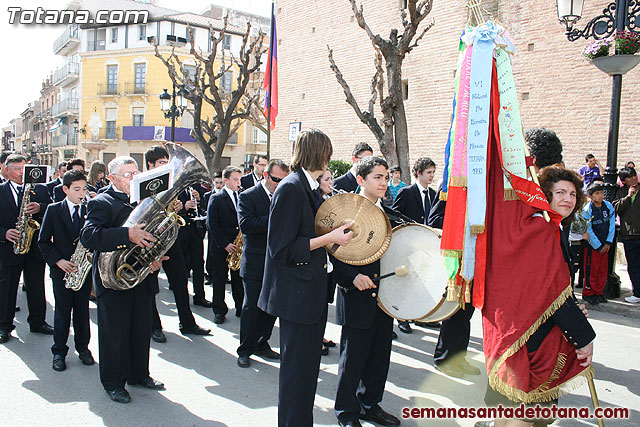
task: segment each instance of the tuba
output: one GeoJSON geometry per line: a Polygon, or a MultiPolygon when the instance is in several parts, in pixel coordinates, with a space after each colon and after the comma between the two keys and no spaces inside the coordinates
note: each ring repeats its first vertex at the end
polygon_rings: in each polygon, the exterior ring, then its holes
{"type": "Polygon", "coordinates": [[[19,214],[16,225],[16,228],[20,235],[18,239],[14,244],[13,249],[14,254],[19,255],[24,255],[29,251],[34,233],[40,228],[40,224],[32,218],[32,215],[26,212],[26,207],[30,202],[30,198],[32,193],[31,188],[31,183],[24,184],[23,200],[20,206],[19,214]]]}
{"type": "Polygon", "coordinates": [[[161,258],[177,240],[179,227],[185,225],[184,221],[173,209],[173,203],[179,194],[193,184],[211,182],[210,176],[205,166],[200,163],[197,158],[183,148],[173,143],[164,144],[170,156],[168,167],[173,177],[173,186],[157,195],[145,198],[138,205],[130,214],[123,227],[131,227],[138,224],[145,223],[145,231],[151,233],[156,240],[151,247],[142,248],[137,245],[126,249],[100,253],[98,260],[99,273],[104,287],[117,290],[126,290],[134,287],[146,278],[150,271],[152,262],[161,258]]]}
{"type": "Polygon", "coordinates": [[[226,258],[227,263],[230,270],[236,271],[240,269],[242,254],[243,242],[242,233],[243,232],[239,231],[233,243],[235,245],[241,250],[237,253],[229,253],[226,258]]]}
{"type": "MultiPolygon", "coordinates": [[[[78,241],[76,248],[71,257],[70,262],[76,265],[76,269],[71,273],[65,273],[64,279],[65,287],[74,291],[80,290],[84,283],[91,269],[92,265],[93,251],[86,248],[78,241]]],[[[82,204],[86,206],[87,202],[86,197],[82,204]]]]}

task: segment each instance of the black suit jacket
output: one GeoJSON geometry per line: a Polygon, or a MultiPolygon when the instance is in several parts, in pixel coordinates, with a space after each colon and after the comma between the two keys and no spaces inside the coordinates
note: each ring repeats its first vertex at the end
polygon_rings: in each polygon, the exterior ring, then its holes
{"type": "MultiPolygon", "coordinates": [[[[70,260],[78,241],[79,235],[75,233],[70,213],[66,201],[63,201],[50,204],[47,208],[41,227],[38,241],[38,245],[43,256],[50,268],[50,278],[62,279],[65,273],[55,263],[61,259],[70,260]]],[[[84,220],[86,215],[86,207],[82,206],[80,211],[81,223],[81,228],[84,224],[84,220]]]]}
{"type": "Polygon", "coordinates": [[[431,210],[429,214],[427,225],[431,227],[441,229],[443,228],[443,224],[446,206],[446,200],[440,200],[440,195],[442,191],[442,186],[440,186],[436,194],[436,202],[432,205],[431,210]]]}
{"type": "MultiPolygon", "coordinates": [[[[339,288],[336,303],[336,320],[338,324],[359,329],[366,329],[372,326],[374,321],[377,307],[377,288],[360,291],[356,289],[345,292],[344,288],[353,287],[353,281],[358,274],[363,274],[374,280],[380,275],[380,261],[378,260],[370,264],[359,266],[355,266],[344,263],[332,257],[331,261],[334,267],[332,274],[335,281],[343,286],[339,288]]],[[[397,225],[398,213],[383,205],[384,210],[394,227],[397,225]]]]}
{"type": "Polygon", "coordinates": [[[255,186],[254,177],[253,171],[241,177],[241,186],[243,191],[255,186]]]}
{"type": "Polygon", "coordinates": [[[313,324],[319,322],[327,303],[327,261],[325,248],[320,248],[310,252],[310,239],[316,237],[314,222],[316,210],[316,201],[304,172],[297,168],[280,183],[273,196],[270,208],[267,242],[267,250],[262,290],[258,305],[263,311],[287,321],[303,324],[313,324]]]}
{"type": "MultiPolygon", "coordinates": [[[[425,211],[418,185],[414,183],[413,185],[401,188],[392,207],[392,208],[409,217],[418,223],[423,224],[425,223],[425,211]]],[[[431,188],[428,189],[432,203],[435,204],[436,198],[436,192],[431,188]]]]}
{"type": "Polygon", "coordinates": [[[334,180],[334,188],[338,190],[342,190],[348,192],[355,192],[358,186],[356,179],[351,172],[347,172],[347,173],[339,177],[334,180]]]}
{"type": "Polygon", "coordinates": [[[198,236],[203,239],[206,231],[205,229],[206,225],[203,220],[194,221],[195,217],[205,216],[207,212],[207,204],[204,203],[204,197],[206,189],[197,183],[192,188],[198,192],[200,198],[197,204],[197,209],[187,209],[184,207],[187,201],[191,200],[191,195],[188,195],[186,191],[182,191],[178,196],[178,198],[183,204],[183,209],[177,213],[186,221],[186,226],[180,228],[180,234],[186,235],[187,231],[185,227],[193,227],[196,231],[198,236]]]}
{"type": "Polygon", "coordinates": [[[63,188],[63,184],[60,184],[55,187],[54,186],[52,198],[54,202],[59,202],[65,199],[66,195],[64,192],[63,188]]]}
{"type": "MultiPolygon", "coordinates": [[[[93,278],[97,297],[111,289],[103,288],[98,265],[99,253],[127,249],[133,245],[128,239],[128,228],[122,226],[128,218],[134,207],[129,202],[129,198],[126,194],[116,191],[110,184],[105,191],[88,202],[85,223],[80,235],[80,241],[86,248],[94,251],[92,267],[93,278]]],[[[150,275],[137,286],[149,286],[150,293],[158,293],[157,281],[150,280],[150,275]]]]}
{"type": "Polygon", "coordinates": [[[207,212],[207,228],[209,232],[209,247],[212,251],[227,254],[225,248],[229,243],[233,243],[239,230],[237,213],[233,201],[226,190],[222,190],[210,197],[207,212]]]}
{"type": "Polygon", "coordinates": [[[240,194],[238,214],[240,228],[243,234],[243,249],[240,270],[240,277],[252,280],[262,281],[264,269],[267,241],[268,222],[269,216],[270,200],[262,185],[256,185],[240,194]]]}
{"type": "Polygon", "coordinates": [[[62,184],[62,180],[61,178],[57,178],[57,179],[50,181],[49,182],[45,184],[48,192],[51,198],[53,199],[54,193],[54,188],[57,186],[62,184]]]}
{"type": "MultiPolygon", "coordinates": [[[[17,206],[13,196],[14,192],[9,181],[0,184],[0,265],[5,266],[19,265],[22,261],[23,255],[15,255],[13,252],[13,243],[5,239],[6,233],[9,229],[15,229],[19,213],[19,205],[22,201],[22,195],[18,200],[17,206]]],[[[40,203],[40,212],[31,217],[40,224],[47,207],[51,201],[45,184],[37,184],[32,187],[30,201],[40,203]]],[[[36,231],[33,236],[31,247],[27,255],[34,255],[38,260],[42,260],[37,244],[38,238],[38,231],[36,231]]]]}

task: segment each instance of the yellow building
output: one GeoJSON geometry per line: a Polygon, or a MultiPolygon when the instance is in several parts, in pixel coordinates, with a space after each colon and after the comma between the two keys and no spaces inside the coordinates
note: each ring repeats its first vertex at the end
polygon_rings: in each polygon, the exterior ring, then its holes
{"type": "MultiPolygon", "coordinates": [[[[78,133],[77,155],[88,163],[97,159],[107,163],[116,156],[129,155],[136,159],[142,169],[144,153],[150,146],[171,140],[171,119],[167,119],[161,110],[159,97],[165,89],[171,94],[172,84],[165,66],[155,55],[154,48],[150,43],[152,36],[158,44],[160,52],[167,58],[173,47],[187,70],[195,68],[196,62],[189,53],[188,24],[194,29],[194,42],[197,49],[207,53],[210,49],[209,30],[219,31],[223,26],[220,20],[187,13],[154,16],[145,24],[126,24],[103,27],[81,27],[69,41],[69,47],[59,40],[54,50],[68,58],[68,62],[79,63],[80,73],[72,96],[78,99],[79,111],[76,125],[78,133]]],[[[245,122],[228,142],[222,155],[222,166],[247,164],[250,156],[261,151],[263,140],[251,123],[245,122]]],[[[187,106],[181,117],[176,119],[175,139],[204,162],[204,156],[190,133],[193,126],[192,106],[187,106]]],[[[218,56],[224,54],[229,62],[231,54],[237,57],[241,47],[242,33],[238,28],[230,26],[223,41],[219,46],[218,56]]],[[[220,82],[221,90],[232,91],[236,84],[237,71],[230,70],[220,82]]],[[[202,118],[211,118],[214,113],[210,105],[203,103],[202,118]]],[[[61,161],[70,147],[60,147],[58,155],[61,161]]],[[[68,127],[74,122],[74,116],[65,118],[68,127]]],[[[74,34],[67,30],[64,34],[74,34]]]]}

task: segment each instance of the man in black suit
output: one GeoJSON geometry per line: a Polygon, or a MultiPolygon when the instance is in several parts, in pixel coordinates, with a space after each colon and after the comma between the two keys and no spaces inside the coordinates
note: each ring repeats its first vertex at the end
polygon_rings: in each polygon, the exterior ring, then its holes
{"type": "MultiPolygon", "coordinates": [[[[191,334],[196,335],[208,335],[211,330],[202,328],[197,325],[189,304],[188,285],[188,279],[184,257],[181,243],[177,241],[168,249],[166,254],[168,259],[161,263],[173,292],[180,323],[179,327],[182,334],[185,335],[191,334]]],[[[169,154],[163,146],[157,145],[148,149],[145,153],[145,162],[148,171],[168,164],[169,160],[169,154]]],[[[162,327],[154,297],[152,332],[152,339],[157,342],[166,342],[166,337],[162,331],[162,327]]],[[[183,207],[182,201],[178,200],[174,202],[174,208],[176,212],[182,211],[183,207]]]]}
{"type": "MultiPolygon", "coordinates": [[[[112,400],[121,403],[128,403],[131,399],[128,391],[124,388],[126,383],[156,390],[164,389],[164,385],[149,376],[149,354],[154,294],[158,293],[157,283],[149,275],[135,287],[125,290],[116,290],[103,286],[99,264],[100,253],[127,249],[133,244],[141,247],[151,247],[156,239],[139,224],[128,228],[122,226],[134,208],[129,199],[131,181],[138,172],[138,166],[133,158],[124,156],[114,158],[108,165],[110,184],[105,191],[89,202],[85,225],[81,232],[80,242],[87,248],[94,251],[93,256],[92,271],[98,306],[98,333],[100,360],[100,377],[102,385],[112,400]]],[[[168,258],[153,261],[150,267],[152,272],[159,270],[162,262],[168,258]]]]}
{"type": "Polygon", "coordinates": [[[268,165],[262,181],[257,185],[241,193],[239,197],[239,207],[238,211],[239,225],[243,235],[243,244],[240,273],[244,286],[244,298],[242,310],[240,332],[240,345],[237,350],[238,356],[237,363],[241,368],[250,367],[250,356],[254,354],[270,360],[279,360],[279,354],[272,350],[268,343],[276,318],[258,308],[257,305],[262,285],[267,242],[267,234],[270,204],[272,196],[279,184],[288,175],[289,167],[280,160],[271,160],[268,165]]]}
{"type": "Polygon", "coordinates": [[[46,184],[47,191],[48,191],[51,199],[53,200],[54,192],[54,188],[62,183],[63,177],[67,169],[67,162],[60,162],[57,169],[58,173],[58,178],[54,179],[50,181],[46,184]]]}
{"type": "Polygon", "coordinates": [[[258,184],[263,178],[264,171],[267,166],[268,160],[266,155],[255,155],[253,162],[253,170],[246,174],[241,177],[241,186],[243,191],[248,189],[258,184]]]}
{"type": "Polygon", "coordinates": [[[83,172],[71,169],[63,178],[63,189],[67,196],[63,201],[51,204],[47,207],[41,227],[38,243],[40,249],[50,269],[55,301],[54,324],[54,343],[51,349],[53,356],[53,370],[64,371],[66,367],[65,357],[68,351],[67,341],[73,312],[74,342],[80,359],[84,365],[91,365],[95,363],[88,346],[90,338],[89,297],[92,285],[91,276],[87,277],[79,290],[66,289],[64,278],[66,273],[71,273],[79,267],[70,261],[76,247],[86,214],[86,208],[83,203],[87,190],[86,178],[83,172]]]}
{"type": "Polygon", "coordinates": [[[3,183],[8,180],[7,170],[5,164],[7,157],[13,153],[7,152],[3,152],[1,153],[0,154],[0,184],[3,183]]]}
{"type": "MultiPolygon", "coordinates": [[[[9,180],[0,185],[0,221],[0,343],[7,342],[14,327],[13,322],[15,315],[17,292],[21,274],[23,275],[27,296],[29,315],[27,319],[31,332],[53,335],[53,328],[45,322],[46,306],[44,282],[45,264],[37,244],[38,230],[34,232],[29,251],[23,255],[15,255],[13,249],[14,243],[21,237],[16,227],[18,217],[23,199],[23,181],[24,167],[27,162],[26,157],[15,154],[9,156],[6,161],[7,172],[9,180]]],[[[45,185],[37,184],[31,187],[30,203],[26,207],[25,212],[31,215],[33,219],[40,223],[47,206],[51,201],[45,185]]]]}
{"type": "MultiPolygon", "coordinates": [[[[393,319],[378,306],[376,297],[377,287],[372,280],[380,276],[380,260],[361,266],[349,265],[332,258],[334,267],[333,276],[342,286],[338,292],[336,308],[336,322],[342,326],[338,380],[338,385],[335,402],[335,413],[341,426],[360,426],[359,418],[387,426],[395,426],[400,424],[399,419],[383,410],[379,404],[382,400],[389,368],[392,343],[393,319]]],[[[377,205],[382,210],[386,212],[389,208],[383,206],[382,201],[387,189],[388,175],[388,166],[385,160],[378,157],[365,157],[359,162],[356,173],[361,195],[377,205]]]]}
{"type": "Polygon", "coordinates": [[[295,145],[292,164],[293,172],[281,182],[274,194],[270,208],[264,278],[258,306],[261,310],[280,318],[281,365],[279,377],[278,426],[307,427],[313,426],[313,409],[321,356],[322,342],[327,313],[327,254],[323,246],[336,244],[345,245],[351,240],[353,233],[344,231],[352,224],[346,224],[318,238],[315,233],[314,219],[317,208],[314,191],[319,185],[316,179],[326,171],[332,152],[331,142],[325,134],[315,128],[299,132],[295,145]]]}
{"type": "Polygon", "coordinates": [[[334,180],[334,188],[337,190],[341,190],[347,192],[355,192],[358,186],[356,179],[356,169],[360,159],[373,155],[373,150],[370,145],[364,142],[359,142],[354,148],[352,152],[352,158],[353,166],[347,173],[339,177],[334,180]]]}
{"type": "MultiPolygon", "coordinates": [[[[437,194],[435,190],[429,187],[434,178],[437,164],[427,157],[417,159],[412,170],[415,180],[413,185],[400,189],[392,208],[410,218],[420,224],[427,224],[428,219],[431,208],[437,201],[437,194]]],[[[398,326],[401,332],[408,333],[412,332],[409,322],[399,322],[398,326]]]]}
{"type": "Polygon", "coordinates": [[[211,308],[212,304],[205,298],[204,279],[204,245],[203,241],[206,233],[206,224],[204,220],[195,218],[201,218],[206,216],[206,206],[203,202],[206,189],[201,185],[197,184],[180,193],[178,199],[183,203],[183,208],[178,214],[185,220],[186,224],[179,229],[178,241],[181,246],[185,261],[187,276],[191,270],[193,275],[192,279],[194,292],[193,304],[207,308],[211,308]]]}
{"type": "Polygon", "coordinates": [[[213,303],[214,321],[218,325],[224,322],[228,308],[225,302],[225,286],[230,270],[232,292],[236,310],[236,318],[241,316],[244,293],[239,272],[229,269],[226,259],[228,254],[240,254],[240,248],[233,243],[239,231],[237,209],[240,186],[241,170],[233,166],[229,166],[223,170],[223,177],[225,185],[222,190],[210,197],[207,212],[207,228],[209,232],[209,246],[208,259],[211,269],[209,273],[214,289],[213,303]]]}
{"type": "MultiPolygon", "coordinates": [[[[62,188],[63,186],[63,177],[62,175],[60,183],[53,188],[52,197],[53,201],[56,202],[62,201],[66,196],[62,188]]],[[[74,159],[68,162],[66,166],[66,170],[79,170],[85,173],[85,164],[84,160],[77,158],[79,159],[74,159]]],[[[95,197],[95,193],[90,197],[95,197]]]]}

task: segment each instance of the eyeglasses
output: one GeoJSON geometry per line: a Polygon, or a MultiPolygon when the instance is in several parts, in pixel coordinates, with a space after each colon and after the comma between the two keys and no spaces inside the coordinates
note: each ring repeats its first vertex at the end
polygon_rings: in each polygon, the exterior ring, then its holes
{"type": "Polygon", "coordinates": [[[284,178],[279,178],[275,177],[269,173],[268,174],[268,175],[273,182],[277,183],[281,182],[284,178]]]}
{"type": "Polygon", "coordinates": [[[120,176],[124,177],[125,179],[129,179],[138,174],[139,174],[139,171],[135,170],[137,171],[131,171],[120,174],[120,176]]]}

